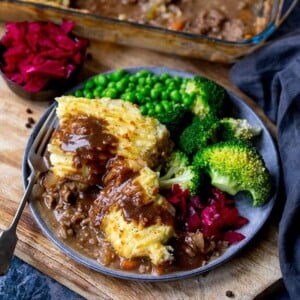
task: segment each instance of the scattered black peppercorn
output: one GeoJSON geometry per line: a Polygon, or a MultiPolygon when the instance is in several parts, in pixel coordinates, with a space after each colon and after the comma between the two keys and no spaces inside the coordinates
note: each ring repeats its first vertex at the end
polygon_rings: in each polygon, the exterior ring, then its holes
{"type": "Polygon", "coordinates": [[[227,290],[226,292],[226,296],[230,298],[234,298],[234,294],[231,290],[227,290]]]}
{"type": "Polygon", "coordinates": [[[32,117],[28,117],[27,121],[28,121],[29,124],[34,124],[35,122],[35,121],[32,117]]]}
{"type": "Polygon", "coordinates": [[[92,54],[91,53],[87,53],[86,56],[87,61],[88,60],[92,60],[93,58],[92,54]]]}
{"type": "MultiPolygon", "coordinates": [[[[27,123],[25,125],[26,128],[32,128],[32,125],[35,124],[35,120],[31,117],[28,117],[27,119],[27,123]]],[[[26,111],[26,113],[30,114],[34,113],[33,112],[31,108],[27,108],[26,111]]]]}

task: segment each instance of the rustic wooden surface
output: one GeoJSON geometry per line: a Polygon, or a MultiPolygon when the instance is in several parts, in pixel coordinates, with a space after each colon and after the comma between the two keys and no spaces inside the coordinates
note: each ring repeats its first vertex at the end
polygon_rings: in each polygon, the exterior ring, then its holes
{"type": "MultiPolygon", "coordinates": [[[[65,255],[43,235],[31,215],[30,211],[26,208],[19,223],[18,232],[19,241],[16,250],[16,255],[20,258],[88,299],[199,299],[203,300],[220,299],[229,299],[226,295],[227,290],[233,291],[236,299],[253,299],[256,295],[281,276],[278,259],[277,247],[278,237],[278,213],[279,209],[275,209],[269,221],[254,241],[236,257],[219,267],[203,275],[196,276],[186,280],[158,283],[147,283],[128,281],[108,277],[91,270],[73,261],[65,255]]],[[[49,104],[44,102],[34,102],[23,99],[17,96],[10,91],[2,79],[0,79],[0,170],[1,174],[0,189],[0,230],[6,228],[10,223],[23,193],[21,166],[24,149],[31,130],[25,127],[28,117],[32,117],[37,120],[49,104]],[[33,114],[29,115],[26,111],[27,107],[33,110],[33,114]]],[[[96,42],[92,42],[89,51],[92,57],[87,61],[81,76],[85,78],[91,74],[117,68],[136,66],[164,66],[205,76],[240,94],[246,102],[254,108],[265,122],[275,137],[275,126],[266,118],[253,102],[233,87],[228,78],[229,66],[219,65],[194,59],[189,59],[155,53],[145,50],[123,47],[96,42]]],[[[0,33],[2,36],[4,23],[0,23],[0,33]]]]}

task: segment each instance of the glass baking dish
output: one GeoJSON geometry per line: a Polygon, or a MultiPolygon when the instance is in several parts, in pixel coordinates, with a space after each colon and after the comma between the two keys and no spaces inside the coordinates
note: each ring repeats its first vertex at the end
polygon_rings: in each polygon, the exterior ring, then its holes
{"type": "Polygon", "coordinates": [[[172,30],[105,17],[95,15],[75,9],[21,1],[15,0],[0,0],[0,20],[5,21],[40,20],[50,20],[59,24],[63,18],[76,21],[75,34],[91,39],[144,48],[177,55],[204,59],[209,61],[225,63],[233,63],[239,58],[251,52],[264,44],[265,40],[275,32],[292,10],[298,1],[294,0],[287,1],[283,0],[276,0],[272,1],[271,13],[267,24],[262,32],[248,39],[237,41],[226,41],[201,35],[172,30]]]}

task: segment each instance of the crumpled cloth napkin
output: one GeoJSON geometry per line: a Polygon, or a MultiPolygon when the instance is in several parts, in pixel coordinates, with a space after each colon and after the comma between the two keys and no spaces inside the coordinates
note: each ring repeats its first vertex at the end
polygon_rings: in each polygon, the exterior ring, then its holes
{"type": "Polygon", "coordinates": [[[283,182],[286,200],[279,226],[279,258],[282,275],[285,286],[291,299],[300,299],[300,1],[292,13],[272,39],[263,47],[234,64],[229,72],[232,82],[261,106],[266,114],[277,126],[278,147],[283,175],[283,182]]]}

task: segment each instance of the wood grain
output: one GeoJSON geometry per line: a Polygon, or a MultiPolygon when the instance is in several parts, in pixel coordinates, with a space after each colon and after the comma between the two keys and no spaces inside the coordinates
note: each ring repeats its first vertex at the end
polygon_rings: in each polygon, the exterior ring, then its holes
{"type": "MultiPolygon", "coordinates": [[[[122,280],[105,276],[89,269],[73,261],[57,249],[41,232],[31,215],[30,211],[26,208],[18,228],[19,243],[17,244],[16,255],[25,261],[88,299],[173,299],[197,299],[201,300],[222,299],[227,299],[226,290],[232,290],[236,299],[251,299],[281,276],[279,266],[277,249],[278,235],[278,209],[274,211],[269,221],[254,241],[237,256],[225,264],[207,273],[184,280],[160,283],[147,283],[122,280]]],[[[25,146],[31,131],[25,125],[29,116],[37,120],[50,103],[28,101],[13,94],[7,87],[2,79],[0,79],[0,169],[1,173],[0,192],[0,230],[9,225],[23,193],[21,166],[25,146]],[[32,115],[28,115],[26,108],[30,108],[34,111],[32,115]]],[[[247,103],[256,110],[275,136],[276,130],[273,124],[267,119],[254,102],[236,89],[231,83],[228,77],[229,66],[219,65],[194,59],[182,58],[157,53],[145,50],[116,46],[112,44],[97,42],[92,42],[89,51],[92,58],[88,60],[81,75],[81,80],[92,74],[117,68],[137,66],[151,66],[156,65],[174,68],[179,70],[192,72],[215,80],[227,88],[240,94],[247,103]]],[[[0,34],[4,25],[0,23],[0,34]]]]}

